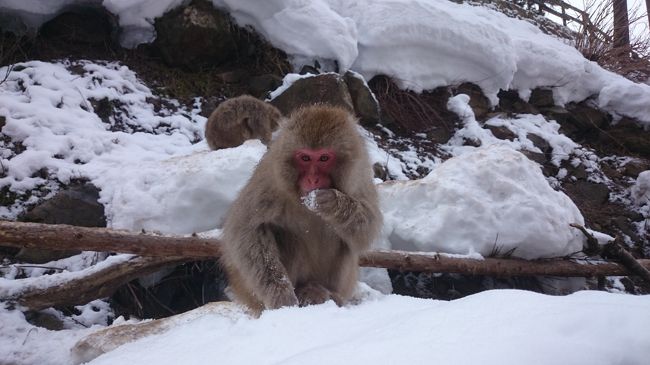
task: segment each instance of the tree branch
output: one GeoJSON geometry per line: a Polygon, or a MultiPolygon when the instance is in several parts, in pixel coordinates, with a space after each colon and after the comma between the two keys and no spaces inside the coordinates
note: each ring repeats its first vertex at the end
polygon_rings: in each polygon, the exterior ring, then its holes
{"type": "MultiPolygon", "coordinates": [[[[79,272],[66,272],[34,278],[11,280],[0,280],[0,300],[14,300],[31,309],[41,309],[56,305],[74,305],[86,303],[94,299],[109,296],[120,286],[135,278],[155,272],[165,266],[200,259],[216,259],[220,254],[220,241],[213,239],[196,237],[171,237],[106,229],[32,223],[0,222],[0,246],[26,247],[56,250],[69,250],[110,251],[137,254],[145,257],[110,256],[107,260],[79,272]]],[[[643,270],[628,270],[625,266],[610,262],[592,262],[584,260],[554,259],[533,260],[494,258],[477,259],[461,258],[441,254],[398,251],[370,251],[360,257],[360,266],[384,268],[403,271],[417,271],[497,276],[549,276],[574,277],[639,275],[643,270]]],[[[650,269],[650,260],[636,260],[632,259],[641,268],[650,269]]]]}

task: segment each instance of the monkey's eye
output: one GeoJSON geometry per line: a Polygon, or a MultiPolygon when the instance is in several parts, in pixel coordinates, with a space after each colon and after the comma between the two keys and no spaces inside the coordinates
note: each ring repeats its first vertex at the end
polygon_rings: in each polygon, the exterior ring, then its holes
{"type": "Polygon", "coordinates": [[[321,155],[319,159],[319,161],[323,162],[328,161],[330,157],[327,155],[321,155]]]}
{"type": "Polygon", "coordinates": [[[306,162],[312,160],[309,158],[311,157],[307,155],[303,155],[299,158],[301,158],[301,160],[306,162]]]}

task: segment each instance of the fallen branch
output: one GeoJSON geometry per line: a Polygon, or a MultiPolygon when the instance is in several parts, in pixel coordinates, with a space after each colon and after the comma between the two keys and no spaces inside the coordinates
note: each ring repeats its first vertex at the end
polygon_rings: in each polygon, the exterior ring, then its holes
{"type": "MultiPolygon", "coordinates": [[[[110,296],[118,287],[134,279],[157,271],[166,266],[199,259],[216,259],[220,254],[220,242],[216,239],[192,237],[173,237],[96,228],[30,223],[0,222],[0,246],[25,247],[55,250],[66,250],[109,251],[143,255],[133,257],[113,256],[98,264],[78,272],[67,272],[33,278],[0,281],[0,300],[14,300],[28,308],[37,310],[56,305],[75,305],[84,304],[94,299],[110,296]]],[[[370,251],[360,257],[360,266],[384,268],[403,271],[415,271],[455,273],[471,275],[508,276],[556,276],[567,277],[618,276],[636,274],[643,271],[628,270],[625,266],[609,262],[588,262],[584,260],[554,259],[532,260],[493,258],[477,259],[461,258],[432,253],[423,253],[399,251],[370,251]]],[[[632,260],[643,268],[650,269],[650,260],[632,260]]]]}
{"type": "MultiPolygon", "coordinates": [[[[214,259],[220,256],[220,241],[211,238],[162,236],[142,233],[138,234],[101,228],[91,228],[62,225],[51,225],[34,223],[0,222],[0,245],[15,247],[27,247],[57,250],[66,250],[70,249],[96,251],[106,251],[138,254],[143,256],[160,257],[181,257],[188,261],[192,259],[214,259]]],[[[499,276],[534,276],[539,275],[572,277],[635,275],[624,267],[615,263],[587,263],[583,260],[554,259],[532,260],[495,258],[473,259],[452,257],[438,254],[396,251],[370,251],[360,257],[360,266],[385,268],[406,271],[421,271],[499,276]]],[[[636,260],[642,267],[650,268],[650,260],[636,260]]]]}
{"type": "Polygon", "coordinates": [[[54,306],[78,305],[87,303],[93,300],[110,296],[122,285],[132,280],[155,272],[167,266],[178,264],[188,260],[177,257],[145,257],[137,256],[125,257],[121,256],[112,256],[98,264],[80,271],[55,274],[23,279],[12,280],[10,285],[0,285],[0,300],[15,301],[31,310],[39,310],[54,306]]]}

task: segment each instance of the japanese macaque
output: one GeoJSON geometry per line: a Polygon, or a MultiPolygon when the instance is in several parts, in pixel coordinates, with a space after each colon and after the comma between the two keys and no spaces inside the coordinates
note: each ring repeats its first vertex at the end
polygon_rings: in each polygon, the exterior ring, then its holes
{"type": "Polygon", "coordinates": [[[271,139],[272,134],[277,128],[282,115],[280,111],[270,104],[248,95],[244,95],[223,101],[211,114],[206,124],[205,131],[205,137],[210,148],[214,150],[239,146],[245,141],[249,139],[260,139],[263,143],[268,145],[271,139]]]}
{"type": "Polygon", "coordinates": [[[287,306],[319,304],[331,299],[339,305],[345,304],[352,296],[357,282],[359,253],[367,249],[379,232],[382,220],[376,191],[372,179],[372,169],[354,117],[343,108],[315,105],[296,110],[283,125],[274,141],[229,211],[223,230],[223,251],[222,262],[228,274],[230,287],[236,301],[243,303],[255,312],[287,306]]]}

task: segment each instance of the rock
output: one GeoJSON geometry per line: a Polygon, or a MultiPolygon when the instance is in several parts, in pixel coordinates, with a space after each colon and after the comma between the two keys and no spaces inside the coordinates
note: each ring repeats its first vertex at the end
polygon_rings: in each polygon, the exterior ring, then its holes
{"type": "Polygon", "coordinates": [[[305,65],[300,69],[299,74],[302,75],[311,74],[316,75],[320,74],[320,72],[316,67],[309,65],[305,65]]]}
{"type": "Polygon", "coordinates": [[[352,100],[346,84],[340,75],[329,73],[297,80],[288,89],[271,101],[271,104],[278,108],[284,115],[288,115],[294,110],[302,106],[320,103],[342,107],[352,112],[354,111],[352,100]]]}
{"type": "Polygon", "coordinates": [[[282,78],[273,74],[264,74],[266,75],[255,76],[250,78],[248,82],[248,93],[258,98],[266,98],[271,91],[276,89],[282,85],[282,78]]]}
{"type": "Polygon", "coordinates": [[[481,89],[478,85],[471,83],[464,83],[453,89],[454,95],[465,94],[469,96],[470,98],[469,104],[473,111],[477,120],[484,120],[487,116],[490,111],[490,103],[487,97],[483,93],[481,89]]]}
{"type": "Polygon", "coordinates": [[[552,148],[548,141],[540,136],[536,134],[532,133],[528,133],[526,137],[527,138],[532,142],[534,146],[540,149],[543,154],[550,155],[552,152],[552,148]]]}
{"type": "MultiPolygon", "coordinates": [[[[106,227],[103,204],[98,203],[99,191],[95,186],[89,183],[71,185],[67,189],[59,191],[54,197],[34,207],[19,218],[20,221],[53,224],[66,224],[87,227],[106,227]]],[[[44,263],[70,256],[78,253],[78,251],[55,251],[23,248],[15,257],[19,260],[32,263],[44,263]]]]}
{"type": "Polygon", "coordinates": [[[356,116],[358,117],[361,125],[368,126],[374,126],[380,122],[380,109],[377,101],[364,81],[350,72],[346,72],[344,79],[349,91],[356,116]]]}
{"type": "Polygon", "coordinates": [[[386,180],[388,176],[388,172],[386,167],[378,162],[374,164],[373,165],[374,178],[378,178],[384,181],[386,180]]]}
{"type": "Polygon", "coordinates": [[[553,107],[541,109],[541,113],[545,116],[546,119],[553,120],[559,123],[563,128],[567,127],[568,131],[574,131],[580,128],[576,125],[575,119],[571,113],[564,108],[557,106],[553,106],[553,107]]]}
{"type": "MultiPolygon", "coordinates": [[[[519,151],[531,160],[541,165],[545,165],[548,161],[547,157],[545,154],[537,152],[526,150],[519,151]]],[[[545,173],[546,177],[547,176],[549,175],[545,173]]]]}
{"type": "Polygon", "coordinates": [[[536,88],[532,90],[528,103],[538,108],[551,107],[555,105],[552,89],[544,88],[536,88]]]}
{"type": "Polygon", "coordinates": [[[64,329],[64,324],[61,318],[57,317],[55,314],[43,311],[28,311],[24,313],[26,321],[31,324],[38,327],[44,328],[51,331],[59,331],[64,329]]]}
{"type": "Polygon", "coordinates": [[[215,96],[206,96],[201,105],[201,110],[200,115],[206,118],[208,118],[220,103],[226,99],[223,99],[223,98],[215,96]]]}
{"type": "Polygon", "coordinates": [[[39,30],[39,34],[45,39],[74,44],[99,45],[104,46],[108,44],[114,43],[119,28],[116,16],[112,14],[102,7],[87,4],[82,6],[74,6],[67,8],[65,12],[61,13],[51,20],[43,24],[39,30]]]}
{"type": "Polygon", "coordinates": [[[517,135],[508,128],[504,126],[485,125],[485,129],[486,128],[491,131],[493,135],[497,138],[504,140],[508,140],[512,141],[516,139],[517,135]]]}
{"type": "Polygon", "coordinates": [[[650,161],[636,159],[631,161],[626,164],[623,167],[622,173],[625,175],[636,179],[641,172],[648,170],[650,170],[650,161]]]}
{"type": "Polygon", "coordinates": [[[167,64],[174,66],[181,66],[194,71],[198,71],[207,67],[220,65],[237,57],[237,45],[233,31],[234,27],[228,15],[219,11],[210,3],[206,1],[195,1],[185,7],[180,7],[173,10],[156,19],[155,26],[157,35],[154,45],[158,50],[167,64]]]}
{"type": "Polygon", "coordinates": [[[0,132],[5,125],[6,123],[6,117],[1,115],[0,116],[0,132]]]}
{"type": "Polygon", "coordinates": [[[583,180],[579,180],[572,183],[568,183],[563,185],[570,197],[575,201],[578,206],[584,207],[587,201],[589,206],[599,206],[607,202],[609,198],[609,190],[606,185],[583,180]]]}
{"type": "Polygon", "coordinates": [[[498,94],[499,102],[498,107],[501,111],[509,113],[520,114],[539,114],[539,110],[520,98],[516,90],[506,90],[508,91],[501,90],[498,94]]]}
{"type": "Polygon", "coordinates": [[[227,84],[234,84],[239,83],[246,79],[248,76],[247,72],[243,70],[235,70],[233,71],[229,71],[218,74],[217,77],[227,84]]]}
{"type": "Polygon", "coordinates": [[[610,123],[612,118],[609,114],[594,107],[589,106],[587,102],[583,102],[576,104],[569,104],[565,107],[575,120],[576,127],[586,130],[599,129],[606,128],[610,123]]]}
{"type": "Polygon", "coordinates": [[[650,132],[644,130],[637,126],[627,125],[617,125],[606,131],[608,132],[602,136],[603,140],[606,139],[615,141],[616,145],[623,146],[630,152],[646,158],[650,158],[650,138],[650,132]]]}

